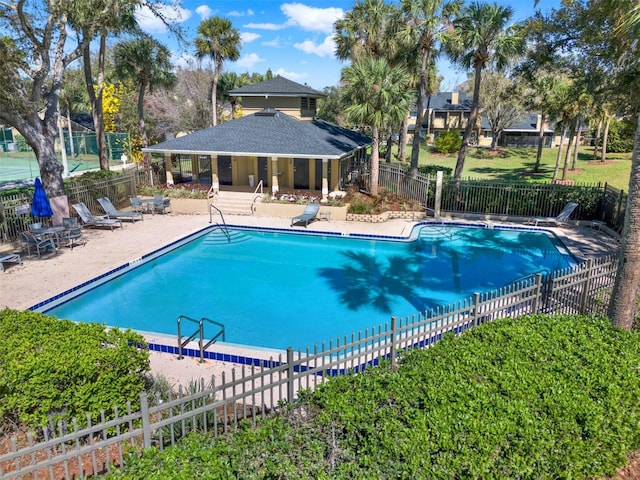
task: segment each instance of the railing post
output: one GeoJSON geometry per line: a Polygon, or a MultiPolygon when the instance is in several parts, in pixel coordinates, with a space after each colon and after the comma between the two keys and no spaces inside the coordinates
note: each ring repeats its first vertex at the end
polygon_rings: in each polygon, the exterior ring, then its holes
{"type": "Polygon", "coordinates": [[[181,317],[178,317],[177,322],[177,327],[178,347],[178,358],[179,360],[183,359],[182,350],[182,346],[181,325],[181,317]]]}
{"type": "Polygon", "coordinates": [[[204,363],[204,346],[203,348],[204,343],[203,338],[204,340],[204,332],[203,321],[202,317],[199,321],[199,339],[200,363],[204,363]]]}
{"type": "Polygon", "coordinates": [[[541,285],[542,274],[538,272],[535,278],[535,287],[534,294],[532,302],[531,313],[534,314],[538,312],[539,304],[540,303],[541,285]]]}
{"type": "Polygon", "coordinates": [[[589,295],[590,286],[591,274],[593,267],[593,259],[589,258],[587,262],[587,267],[586,278],[583,284],[583,290],[580,305],[580,309],[579,314],[584,315],[586,311],[586,306],[588,301],[589,295]]]}
{"type": "Polygon", "coordinates": [[[480,293],[478,292],[474,292],[473,297],[474,304],[473,313],[473,325],[478,327],[479,323],[479,314],[478,314],[480,299],[480,293]]]}
{"type": "Polygon", "coordinates": [[[391,342],[390,355],[391,365],[395,370],[396,364],[396,344],[397,330],[396,332],[397,324],[397,320],[395,316],[391,316],[391,342]]]}
{"type": "Polygon", "coordinates": [[[139,397],[140,399],[140,408],[142,424],[143,432],[143,445],[145,448],[149,448],[152,446],[151,441],[151,432],[148,399],[146,392],[141,392],[139,397]]]}
{"type": "Polygon", "coordinates": [[[436,187],[435,191],[434,210],[439,217],[441,213],[442,189],[443,191],[443,171],[437,171],[436,176],[436,187]]]}
{"type": "Polygon", "coordinates": [[[294,382],[293,351],[292,347],[288,347],[286,352],[287,360],[287,402],[292,403],[294,398],[294,382]]]}

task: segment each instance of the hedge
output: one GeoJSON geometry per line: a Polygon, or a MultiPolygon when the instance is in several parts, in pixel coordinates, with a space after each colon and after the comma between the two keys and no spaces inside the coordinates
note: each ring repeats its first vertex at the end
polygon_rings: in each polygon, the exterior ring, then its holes
{"type": "Polygon", "coordinates": [[[197,433],[163,452],[153,449],[128,456],[125,467],[110,474],[107,478],[176,478],[242,479],[274,478],[289,479],[318,478],[420,478],[439,479],[462,478],[586,478],[607,476],[626,463],[626,455],[640,447],[640,335],[613,327],[607,319],[539,315],[495,321],[474,329],[457,338],[450,336],[428,350],[415,350],[405,355],[396,371],[387,364],[356,375],[333,378],[314,392],[303,392],[299,402],[253,427],[249,422],[233,434],[216,439],[197,433]]]}
{"type": "Polygon", "coordinates": [[[34,312],[5,309],[0,312],[0,417],[3,425],[19,424],[34,428],[46,425],[49,420],[55,423],[77,417],[80,424],[86,423],[86,412],[94,419],[100,419],[100,410],[104,408],[108,419],[114,406],[125,407],[128,400],[137,408],[139,401],[139,393],[144,390],[146,372],[150,369],[148,350],[130,345],[145,345],[144,337],[129,330],[107,329],[101,324],[76,323],[34,312]]]}

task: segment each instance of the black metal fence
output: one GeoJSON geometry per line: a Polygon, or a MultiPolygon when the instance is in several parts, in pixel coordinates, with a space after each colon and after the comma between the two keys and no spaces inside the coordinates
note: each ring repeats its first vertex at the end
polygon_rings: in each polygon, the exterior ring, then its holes
{"type": "MultiPolygon", "coordinates": [[[[560,184],[478,180],[468,179],[457,182],[452,177],[444,177],[442,187],[441,210],[454,213],[494,215],[499,216],[543,217],[556,216],[570,200],[580,204],[573,217],[579,220],[603,220],[613,230],[621,232],[623,227],[627,198],[625,191],[615,189],[605,184],[586,184],[564,185],[560,184]]],[[[436,183],[435,177],[419,173],[411,174],[404,165],[381,163],[379,173],[379,186],[406,199],[417,201],[427,208],[434,208],[436,183]]],[[[363,180],[368,183],[369,177],[366,173],[363,180]]]]}

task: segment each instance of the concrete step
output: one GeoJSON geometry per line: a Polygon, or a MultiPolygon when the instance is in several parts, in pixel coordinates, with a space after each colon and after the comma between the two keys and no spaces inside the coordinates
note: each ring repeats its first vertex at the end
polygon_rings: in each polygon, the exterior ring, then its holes
{"type": "Polygon", "coordinates": [[[242,215],[253,215],[252,207],[256,194],[252,193],[238,192],[220,192],[215,198],[214,196],[213,204],[225,214],[242,215]]]}

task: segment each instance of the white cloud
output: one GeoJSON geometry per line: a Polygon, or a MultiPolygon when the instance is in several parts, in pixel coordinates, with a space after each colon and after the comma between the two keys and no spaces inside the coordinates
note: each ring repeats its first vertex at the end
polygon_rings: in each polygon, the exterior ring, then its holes
{"type": "Polygon", "coordinates": [[[300,73],[287,71],[282,68],[280,68],[272,73],[275,75],[279,75],[291,80],[297,81],[301,81],[307,78],[308,74],[306,73],[300,73]]]}
{"type": "Polygon", "coordinates": [[[311,7],[298,3],[286,3],[281,6],[282,12],[288,17],[287,26],[298,26],[304,30],[325,33],[333,33],[333,23],[344,16],[344,11],[340,8],[319,8],[311,7]]]}
{"type": "Polygon", "coordinates": [[[321,57],[329,56],[333,56],[336,48],[335,42],[331,36],[327,36],[321,44],[317,44],[311,40],[306,40],[300,43],[295,43],[294,47],[308,54],[313,54],[317,55],[321,57]]]}
{"type": "Polygon", "coordinates": [[[259,57],[259,55],[255,53],[244,54],[238,61],[234,63],[240,67],[250,69],[256,64],[260,62],[264,62],[265,60],[259,57]]]}
{"type": "Polygon", "coordinates": [[[256,33],[250,32],[242,32],[241,35],[241,39],[244,45],[245,44],[251,42],[261,37],[261,35],[256,33]]]}
{"type": "Polygon", "coordinates": [[[280,30],[286,27],[287,26],[283,24],[265,23],[251,23],[243,25],[243,28],[257,29],[268,30],[280,30]]]}
{"type": "Polygon", "coordinates": [[[254,16],[254,12],[250,9],[245,10],[247,11],[243,11],[233,10],[227,13],[227,16],[237,17],[250,16],[254,16]]]}
{"type": "Polygon", "coordinates": [[[261,45],[269,47],[273,47],[275,48],[280,47],[280,36],[276,37],[273,40],[269,41],[265,41],[261,42],[261,45]]]}
{"type": "Polygon", "coordinates": [[[211,17],[214,12],[208,5],[201,5],[201,6],[196,7],[195,12],[200,16],[201,20],[204,20],[210,17],[211,17]]]}
{"type": "Polygon", "coordinates": [[[154,14],[148,7],[144,6],[136,9],[135,18],[143,31],[147,33],[163,33],[169,31],[166,24],[173,25],[185,22],[191,17],[191,12],[183,8],[176,4],[172,5],[160,4],[155,7],[164,19],[164,21],[154,14]]]}

